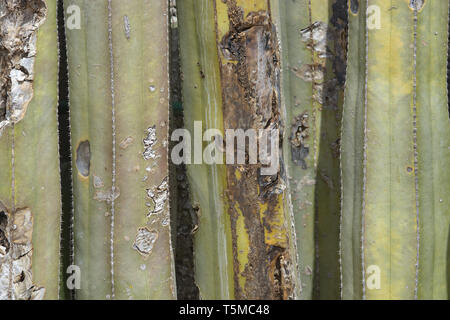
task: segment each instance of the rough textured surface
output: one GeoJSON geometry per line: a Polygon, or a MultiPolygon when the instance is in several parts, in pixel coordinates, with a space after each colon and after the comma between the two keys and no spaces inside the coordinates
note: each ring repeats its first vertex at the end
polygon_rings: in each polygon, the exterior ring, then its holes
{"type": "Polygon", "coordinates": [[[347,0],[301,0],[280,2],[280,12],[284,18],[280,23],[281,28],[282,78],[282,101],[285,106],[286,134],[289,139],[285,139],[283,149],[288,181],[291,208],[295,221],[300,276],[302,287],[300,299],[339,299],[338,233],[340,188],[339,187],[340,174],[339,169],[340,123],[343,100],[343,88],[345,79],[347,0]]]}
{"type": "Polygon", "coordinates": [[[0,118],[0,136],[4,127],[22,120],[26,112],[28,106],[33,96],[33,82],[34,76],[33,72],[36,53],[36,32],[45,19],[47,12],[47,8],[45,2],[41,0],[24,1],[22,0],[8,0],[0,2],[0,118]]]}
{"type": "Polygon", "coordinates": [[[4,286],[1,291],[2,298],[13,299],[57,299],[59,294],[59,273],[61,206],[58,154],[57,105],[57,71],[58,67],[56,21],[56,0],[36,1],[16,1],[6,0],[0,2],[0,76],[1,104],[0,119],[2,130],[0,137],[0,193],[2,224],[0,236],[2,242],[9,245],[0,247],[0,254],[7,254],[2,262],[1,281],[4,286]]]}
{"type": "Polygon", "coordinates": [[[43,299],[45,292],[45,288],[34,286],[32,276],[32,243],[33,219],[31,211],[27,208],[16,210],[12,216],[0,202],[0,300],[10,299],[17,300],[39,300],[43,299]],[[8,220],[12,218],[12,229],[8,238],[7,231],[8,220]]]}
{"type": "MultiPolygon", "coordinates": [[[[266,176],[261,174],[262,165],[235,165],[227,164],[227,193],[233,243],[236,297],[242,299],[289,299],[295,297],[295,269],[290,248],[292,240],[289,229],[289,225],[285,216],[284,201],[285,178],[282,165],[274,175],[266,176]],[[244,247],[243,243],[252,244],[244,247]]],[[[224,35],[220,25],[218,32],[220,43],[224,125],[225,129],[261,129],[276,130],[280,133],[279,144],[275,147],[280,148],[282,141],[282,128],[280,96],[280,70],[277,33],[265,4],[260,4],[263,10],[246,12],[235,0],[225,1],[229,23],[229,29],[224,35]]],[[[249,150],[245,150],[247,160],[249,150]]]]}

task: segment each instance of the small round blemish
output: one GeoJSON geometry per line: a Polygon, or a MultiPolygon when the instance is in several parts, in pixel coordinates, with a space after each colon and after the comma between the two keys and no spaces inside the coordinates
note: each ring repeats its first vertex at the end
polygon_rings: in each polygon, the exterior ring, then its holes
{"type": "Polygon", "coordinates": [[[407,167],[407,172],[410,173],[414,170],[413,169],[412,167],[407,167]]]}

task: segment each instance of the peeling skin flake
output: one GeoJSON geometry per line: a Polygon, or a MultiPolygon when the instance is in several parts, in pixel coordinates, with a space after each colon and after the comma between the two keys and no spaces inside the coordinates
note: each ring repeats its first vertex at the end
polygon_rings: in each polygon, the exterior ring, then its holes
{"type": "Polygon", "coordinates": [[[0,136],[4,127],[18,122],[23,119],[29,104],[33,96],[33,82],[34,78],[33,69],[36,52],[36,34],[38,29],[45,19],[47,12],[47,8],[44,0],[30,0],[26,1],[18,0],[4,0],[0,2],[0,136]]]}
{"type": "Polygon", "coordinates": [[[138,229],[138,233],[137,233],[133,247],[136,250],[142,255],[146,256],[150,255],[151,252],[156,241],[158,237],[158,233],[155,229],[150,231],[147,227],[143,227],[138,229]]]}
{"type": "Polygon", "coordinates": [[[21,300],[26,300],[43,299],[45,292],[45,288],[35,286],[32,281],[32,241],[33,219],[30,209],[26,208],[17,210],[12,216],[12,228],[9,240],[6,236],[9,215],[5,207],[0,203],[0,296],[0,300],[8,299],[21,300]]]}
{"type": "Polygon", "coordinates": [[[298,68],[293,68],[292,70],[295,74],[297,76],[307,82],[317,82],[323,80],[324,76],[324,70],[322,66],[320,65],[315,65],[305,64],[298,68]]]}
{"type": "Polygon", "coordinates": [[[301,30],[300,33],[302,41],[308,43],[308,46],[318,53],[320,58],[327,58],[327,36],[328,26],[325,22],[317,21],[310,26],[306,28],[301,30]]]}
{"type": "Polygon", "coordinates": [[[120,195],[120,191],[118,187],[115,187],[115,193],[113,194],[112,190],[106,191],[102,191],[100,190],[95,192],[94,196],[94,200],[98,200],[97,201],[110,203],[114,197],[114,200],[118,198],[120,195]]]}
{"type": "Polygon", "coordinates": [[[95,175],[93,177],[93,185],[95,189],[104,187],[104,185],[103,180],[99,177],[95,175]]]}
{"type": "Polygon", "coordinates": [[[147,194],[149,198],[151,198],[154,204],[154,209],[149,212],[148,216],[161,212],[164,208],[169,196],[168,185],[168,178],[166,177],[161,183],[158,187],[154,188],[153,190],[147,189],[147,194]]]}
{"type": "Polygon", "coordinates": [[[307,165],[305,160],[309,153],[309,146],[307,140],[309,137],[309,117],[307,111],[294,118],[294,121],[291,128],[291,134],[290,138],[292,155],[292,160],[296,165],[300,166],[304,169],[307,169],[307,165]]]}
{"type": "Polygon", "coordinates": [[[125,35],[127,39],[130,39],[131,27],[128,16],[126,14],[124,17],[124,27],[125,35]]]}
{"type": "Polygon", "coordinates": [[[143,156],[145,160],[154,159],[156,158],[156,154],[155,150],[153,150],[154,145],[155,145],[157,140],[156,133],[156,126],[152,126],[147,129],[147,134],[146,138],[143,139],[144,149],[143,156]]]}

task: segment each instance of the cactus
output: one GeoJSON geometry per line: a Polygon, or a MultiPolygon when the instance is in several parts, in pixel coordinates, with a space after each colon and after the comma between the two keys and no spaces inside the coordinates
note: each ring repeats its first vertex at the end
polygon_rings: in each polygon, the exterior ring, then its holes
{"type": "Polygon", "coordinates": [[[450,291],[450,126],[448,104],[448,77],[449,1],[433,0],[178,0],[0,0],[0,299],[173,299],[180,298],[228,299],[448,299],[450,291]]]}
{"type": "Polygon", "coordinates": [[[346,1],[315,0],[294,1],[280,1],[282,57],[284,72],[284,81],[282,89],[286,108],[286,134],[284,142],[285,161],[288,173],[290,194],[295,220],[300,274],[302,286],[301,299],[321,298],[326,299],[335,299],[339,297],[339,266],[338,261],[340,190],[339,152],[340,140],[340,123],[342,109],[346,53],[345,18],[346,1]]]}
{"type": "Polygon", "coordinates": [[[448,165],[450,161],[450,130],[447,109],[446,79],[448,10],[450,5],[445,1],[351,1],[349,12],[349,52],[343,123],[341,159],[343,189],[341,239],[342,277],[342,298],[347,299],[448,299],[448,256],[450,180],[448,165]]]}
{"type": "MultiPolygon", "coordinates": [[[[230,229],[230,220],[225,211],[225,203],[222,197],[225,189],[225,168],[220,165],[195,164],[187,166],[187,172],[198,229],[191,231],[195,232],[194,245],[194,254],[195,280],[199,290],[200,297],[207,299],[231,299],[235,298],[232,258],[232,249],[230,229]]],[[[177,2],[181,54],[180,59],[182,75],[182,95],[184,110],[185,127],[194,134],[194,121],[202,121],[204,127],[217,129],[223,131],[223,122],[220,108],[221,98],[220,89],[218,85],[219,69],[216,48],[216,37],[214,29],[205,27],[205,25],[214,25],[214,12],[212,1],[202,1],[187,0],[177,2]],[[213,118],[207,117],[207,113],[217,115],[213,118]]]]}
{"type": "MultiPolygon", "coordinates": [[[[261,165],[244,165],[227,163],[214,165],[196,164],[188,165],[188,173],[194,202],[198,210],[198,229],[195,235],[194,245],[196,281],[201,297],[221,299],[228,298],[246,299],[250,298],[283,299],[299,296],[299,286],[296,267],[295,236],[291,229],[291,215],[287,204],[288,198],[284,189],[285,174],[282,166],[274,175],[264,177],[260,172],[261,165]]],[[[178,3],[182,73],[184,77],[183,86],[183,101],[186,127],[190,129],[194,136],[203,132],[195,132],[194,121],[201,121],[205,129],[218,128],[222,136],[229,129],[261,129],[266,123],[274,130],[281,129],[280,72],[277,33],[272,20],[269,2],[264,0],[244,1],[203,1],[183,1],[178,3]],[[258,75],[265,77],[265,84],[260,87],[252,84],[258,75]],[[268,39],[266,50],[260,50],[263,39],[268,39]],[[271,72],[270,76],[262,73],[266,66],[271,72]],[[266,56],[262,63],[256,59],[262,55],[266,56]],[[213,29],[205,26],[217,26],[213,29]]],[[[202,151],[194,150],[194,158],[202,151]]],[[[227,138],[227,144],[235,142],[227,138]]]]}
{"type": "Polygon", "coordinates": [[[56,0],[14,1],[0,2],[0,10],[2,14],[0,18],[0,67],[0,241],[0,299],[57,299],[59,295],[59,274],[61,203],[58,148],[57,102],[57,63],[56,0]],[[25,15],[33,19],[22,19],[25,15]]]}
{"type": "Polygon", "coordinates": [[[75,293],[78,299],[171,299],[176,297],[168,198],[168,103],[168,2],[163,0],[127,1],[114,0],[102,1],[66,0],[64,4],[67,12],[76,14],[78,7],[82,18],[79,28],[66,26],[69,75],[74,193],[74,263],[81,268],[81,288],[75,293]]]}

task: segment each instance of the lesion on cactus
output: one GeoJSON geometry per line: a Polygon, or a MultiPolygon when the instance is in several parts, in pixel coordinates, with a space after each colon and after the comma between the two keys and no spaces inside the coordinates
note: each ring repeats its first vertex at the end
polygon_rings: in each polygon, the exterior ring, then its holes
{"type": "MultiPolygon", "coordinates": [[[[293,298],[296,292],[295,259],[290,251],[293,239],[290,233],[284,206],[286,183],[285,172],[280,165],[272,175],[263,175],[263,164],[227,165],[227,195],[233,243],[233,254],[235,273],[235,293],[238,298],[253,298],[286,299],[293,298]]],[[[227,14],[228,28],[223,25],[218,27],[217,35],[219,40],[224,125],[225,129],[260,129],[273,130],[279,135],[276,140],[270,140],[271,148],[280,148],[282,144],[282,127],[280,81],[280,56],[276,29],[272,21],[270,10],[245,11],[236,1],[225,1],[226,8],[222,3],[218,11],[227,14]]],[[[247,159],[251,158],[249,150],[245,150],[247,159]]]]}
{"type": "Polygon", "coordinates": [[[33,221],[33,216],[30,208],[24,208],[18,209],[11,215],[9,211],[0,200],[0,299],[42,300],[45,293],[45,288],[37,286],[33,283],[32,274],[32,254],[33,248],[32,243],[33,221]]]}
{"type": "Polygon", "coordinates": [[[33,0],[29,1],[17,0],[8,0],[0,2],[0,112],[0,135],[5,127],[18,122],[23,119],[29,104],[33,96],[33,81],[34,79],[33,70],[36,52],[36,47],[37,31],[40,26],[45,20],[47,13],[47,7],[44,0],[33,0]]]}

